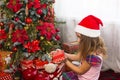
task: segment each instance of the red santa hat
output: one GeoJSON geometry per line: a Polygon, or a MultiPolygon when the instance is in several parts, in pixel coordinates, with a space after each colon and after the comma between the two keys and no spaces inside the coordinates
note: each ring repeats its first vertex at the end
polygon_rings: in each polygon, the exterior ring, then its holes
{"type": "Polygon", "coordinates": [[[86,36],[91,37],[98,37],[100,34],[100,25],[103,26],[103,25],[102,21],[98,18],[92,15],[89,15],[83,19],[75,28],[75,32],[77,32],[86,36]]]}

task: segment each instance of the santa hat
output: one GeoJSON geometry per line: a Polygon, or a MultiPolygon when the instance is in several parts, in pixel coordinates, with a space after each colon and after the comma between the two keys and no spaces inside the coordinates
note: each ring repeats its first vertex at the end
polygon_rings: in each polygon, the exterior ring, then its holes
{"type": "Polygon", "coordinates": [[[98,18],[92,15],[89,15],[83,19],[75,28],[75,32],[77,32],[86,36],[91,37],[98,37],[100,34],[100,25],[103,26],[103,25],[102,21],[98,18]]]}

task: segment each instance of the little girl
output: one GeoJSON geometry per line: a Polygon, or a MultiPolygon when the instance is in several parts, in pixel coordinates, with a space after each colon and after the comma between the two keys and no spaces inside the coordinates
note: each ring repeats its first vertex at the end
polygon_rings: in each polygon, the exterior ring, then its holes
{"type": "Polygon", "coordinates": [[[98,18],[92,15],[90,15],[86,17],[75,27],[76,36],[77,34],[78,40],[77,40],[79,43],[79,49],[77,54],[71,54],[65,53],[66,58],[65,63],[67,67],[68,67],[74,72],[78,74],[78,79],[81,80],[98,80],[100,73],[103,61],[103,59],[106,55],[106,49],[103,41],[101,37],[100,36],[100,25],[102,25],[103,27],[102,21],[98,18]],[[80,61],[81,64],[77,66],[72,63],[71,61],[80,61]]]}

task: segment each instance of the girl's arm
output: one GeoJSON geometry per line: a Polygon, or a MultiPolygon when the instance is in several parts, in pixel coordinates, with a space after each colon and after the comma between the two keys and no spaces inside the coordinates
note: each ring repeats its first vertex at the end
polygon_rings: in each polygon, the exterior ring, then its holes
{"type": "Polygon", "coordinates": [[[79,53],[77,54],[73,54],[65,53],[65,57],[72,61],[80,61],[80,54],[79,53]]]}
{"type": "Polygon", "coordinates": [[[77,66],[73,64],[68,60],[65,61],[65,62],[68,67],[73,71],[80,75],[81,75],[85,73],[90,69],[91,66],[88,62],[87,64],[87,60],[86,62],[85,60],[81,62],[83,63],[79,66],[77,66]]]}

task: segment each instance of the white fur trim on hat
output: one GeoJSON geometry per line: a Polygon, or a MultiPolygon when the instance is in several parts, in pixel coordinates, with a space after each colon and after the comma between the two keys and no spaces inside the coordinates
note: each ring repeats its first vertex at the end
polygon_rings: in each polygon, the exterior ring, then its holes
{"type": "Polygon", "coordinates": [[[77,32],[81,34],[85,35],[89,37],[96,37],[100,36],[100,30],[95,30],[91,29],[78,25],[75,27],[75,32],[77,32]]]}

